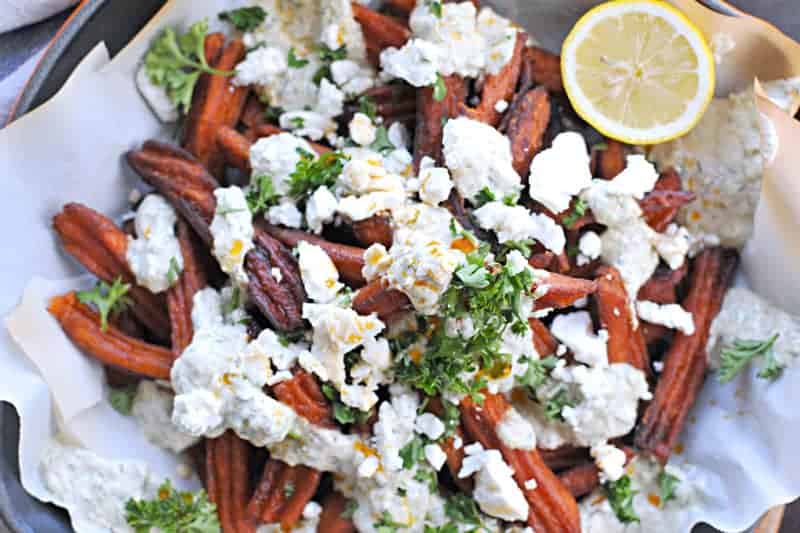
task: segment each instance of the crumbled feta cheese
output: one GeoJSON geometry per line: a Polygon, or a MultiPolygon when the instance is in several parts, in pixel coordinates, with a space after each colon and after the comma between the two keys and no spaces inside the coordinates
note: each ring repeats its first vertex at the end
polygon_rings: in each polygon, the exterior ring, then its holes
{"type": "Polygon", "coordinates": [[[375,83],[374,72],[369,68],[354,61],[345,59],[332,62],[330,67],[333,80],[336,85],[349,97],[362,94],[365,91],[373,87],[375,83]]]}
{"type": "Polygon", "coordinates": [[[370,456],[365,459],[359,466],[357,470],[358,476],[368,478],[374,476],[380,467],[380,463],[379,459],[375,456],[370,456]]]}
{"type": "Polygon", "coordinates": [[[636,306],[637,314],[643,320],[655,324],[659,324],[669,328],[678,330],[687,335],[691,335],[695,332],[695,328],[692,314],[688,312],[678,304],[669,304],[661,305],[657,303],[649,301],[637,301],[636,306]]]}
{"type": "Polygon", "coordinates": [[[435,471],[440,471],[447,459],[447,455],[438,444],[426,444],[423,449],[425,457],[429,464],[433,467],[435,471]]]}
{"type": "Polygon", "coordinates": [[[463,446],[463,440],[459,435],[455,435],[453,438],[453,448],[457,450],[462,448],[463,446]]]}
{"type": "Polygon", "coordinates": [[[183,256],[175,233],[176,213],[169,203],[161,196],[150,193],[142,202],[136,212],[135,222],[136,238],[128,236],[128,246],[126,252],[126,260],[138,283],[155,293],[165,291],[183,270],[183,256]]]}
{"type": "Polygon", "coordinates": [[[674,270],[680,268],[683,264],[692,244],[693,240],[686,227],[680,227],[675,224],[670,224],[663,234],[655,233],[653,236],[653,244],[659,256],[674,270]]]}
{"type": "Polygon", "coordinates": [[[447,166],[450,170],[455,186],[465,199],[474,201],[482,190],[487,189],[500,199],[518,194],[522,187],[520,177],[513,168],[509,139],[490,126],[465,117],[448,120],[444,128],[443,141],[443,151],[447,166]]]}
{"type": "Polygon", "coordinates": [[[487,203],[473,212],[474,216],[481,228],[496,231],[499,242],[516,241],[535,239],[542,243],[546,248],[557,254],[562,253],[566,244],[566,239],[564,231],[553,219],[543,214],[532,213],[522,205],[509,206],[500,201],[493,201],[487,203]]]}
{"type": "Polygon", "coordinates": [[[590,160],[586,144],[582,136],[575,132],[563,132],[554,139],[551,147],[538,153],[531,161],[529,183],[529,193],[532,199],[537,201],[556,214],[562,212],[568,208],[573,197],[591,184],[592,178],[590,167],[590,160]]]}
{"type": "Polygon", "coordinates": [[[339,282],[339,273],[333,262],[325,251],[318,246],[301,240],[297,246],[299,256],[298,263],[304,287],[309,298],[318,303],[330,303],[335,299],[343,284],[339,282]]]}
{"type": "Polygon", "coordinates": [[[500,451],[492,449],[486,450],[477,442],[464,448],[466,454],[457,477],[462,478],[475,474],[475,486],[473,497],[482,511],[492,516],[509,521],[526,520],[530,509],[522,491],[513,478],[514,472],[505,462],[500,451]]]}
{"type": "Polygon", "coordinates": [[[416,393],[402,387],[395,386],[390,388],[391,400],[381,404],[378,413],[378,419],[374,426],[373,432],[377,450],[380,456],[383,467],[389,472],[396,472],[403,469],[403,461],[399,454],[401,449],[413,439],[416,419],[416,413],[419,406],[419,401],[416,393]]]}
{"type": "Polygon", "coordinates": [[[319,140],[328,135],[335,134],[337,127],[336,122],[330,117],[325,114],[315,111],[298,110],[282,113],[279,118],[279,124],[281,128],[290,131],[295,135],[308,138],[312,140],[319,140]]]}
{"type": "Polygon", "coordinates": [[[599,258],[602,252],[602,240],[600,236],[593,231],[588,231],[582,235],[579,241],[579,254],[577,260],[577,266],[583,266],[599,258]]]}
{"type": "Polygon", "coordinates": [[[147,72],[146,66],[143,63],[138,70],[136,76],[136,84],[140,93],[152,111],[161,122],[166,123],[176,122],[180,116],[177,106],[169,96],[165,88],[154,84],[147,72]]]}
{"type": "Polygon", "coordinates": [[[474,334],[475,330],[473,321],[468,315],[463,317],[448,317],[445,322],[445,332],[447,336],[455,338],[460,337],[467,339],[471,338],[474,334]]]}
{"type": "Polygon", "coordinates": [[[488,73],[494,75],[499,73],[502,69],[512,58],[516,44],[517,30],[511,21],[497,15],[489,6],[480,10],[477,20],[477,28],[486,42],[486,69],[488,73]]]}
{"type": "Polygon", "coordinates": [[[170,392],[159,387],[154,382],[145,380],[139,383],[133,402],[131,414],[136,421],[141,431],[149,441],[163,449],[177,453],[181,453],[198,442],[198,438],[184,433],[174,426],[171,419],[174,395],[170,392]]]}
{"type": "Polygon", "coordinates": [[[303,216],[294,202],[289,199],[269,208],[264,215],[266,220],[271,224],[284,226],[292,228],[301,228],[303,216]]]}
{"type": "Polygon", "coordinates": [[[402,149],[406,150],[411,146],[410,135],[405,125],[401,122],[394,122],[388,127],[387,135],[390,142],[398,149],[402,149]]]}
{"type": "Polygon", "coordinates": [[[249,156],[253,175],[268,175],[272,177],[272,181],[275,192],[281,196],[286,196],[289,192],[289,177],[295,170],[300,158],[299,150],[311,154],[316,154],[308,142],[289,133],[282,133],[277,135],[273,135],[259,139],[250,148],[249,156]]]}
{"type": "Polygon", "coordinates": [[[278,80],[279,76],[283,75],[286,71],[288,67],[287,60],[287,54],[281,49],[269,46],[262,46],[253,50],[246,55],[245,59],[236,65],[234,83],[241,85],[252,85],[257,84],[264,85],[268,85],[278,80]]]}
{"type": "Polygon", "coordinates": [[[305,215],[307,224],[310,230],[318,234],[322,232],[323,225],[332,221],[337,210],[338,206],[338,201],[331,191],[327,187],[321,186],[307,199],[305,215]]]}
{"type": "Polygon", "coordinates": [[[430,413],[423,413],[416,418],[415,423],[415,431],[426,436],[432,440],[437,440],[445,432],[445,425],[438,417],[430,413]]]}
{"type": "Polygon", "coordinates": [[[525,489],[526,490],[534,490],[538,487],[538,483],[535,478],[531,478],[531,479],[526,480],[523,485],[525,489]]]}
{"type": "Polygon", "coordinates": [[[607,351],[607,336],[594,333],[591,315],[585,310],[571,313],[558,315],[552,322],[551,331],[556,338],[571,350],[576,360],[592,366],[604,366],[608,364],[607,351]]]}
{"type": "Polygon", "coordinates": [[[507,254],[506,261],[506,267],[510,275],[514,276],[522,272],[529,267],[528,261],[519,250],[512,250],[507,254]]]}
{"type": "Polygon", "coordinates": [[[353,117],[349,124],[350,138],[357,144],[361,146],[369,146],[375,141],[377,129],[370,118],[365,113],[357,112],[353,117]]]}
{"type": "Polygon", "coordinates": [[[498,436],[503,443],[505,445],[512,449],[531,450],[536,449],[536,436],[533,428],[528,421],[523,418],[515,408],[511,407],[506,411],[496,429],[498,436]]]}
{"type": "Polygon", "coordinates": [[[253,247],[253,241],[254,231],[251,214],[244,194],[240,187],[233,186],[225,188],[218,188],[213,192],[216,199],[216,210],[210,226],[210,231],[213,238],[213,252],[223,272],[229,275],[237,284],[244,285],[248,282],[247,274],[244,269],[244,260],[246,255],[253,247]]]}
{"type": "Polygon", "coordinates": [[[338,209],[339,213],[354,221],[364,220],[377,213],[391,210],[401,206],[405,201],[405,193],[402,178],[387,171],[379,154],[369,151],[365,154],[349,150],[345,151],[352,157],[345,165],[338,181],[337,188],[338,193],[343,196],[339,203],[338,209]]]}
{"type": "Polygon", "coordinates": [[[627,459],[626,454],[621,449],[606,443],[591,446],[590,453],[601,473],[600,475],[601,483],[608,481],[618,481],[624,474],[624,470],[627,459]]]}
{"type": "Polygon", "coordinates": [[[419,195],[421,200],[425,203],[433,206],[437,206],[448,198],[453,185],[450,179],[450,174],[446,168],[436,167],[435,162],[427,156],[422,159],[420,166],[419,179],[419,195]]]}
{"type": "Polygon", "coordinates": [[[637,199],[642,199],[646,193],[652,190],[655,184],[658,179],[658,175],[653,164],[647,161],[643,155],[629,155],[626,159],[626,168],[612,180],[607,181],[607,187],[608,193],[616,195],[625,195],[633,197],[637,199]]]}
{"type": "Polygon", "coordinates": [[[421,39],[411,39],[401,48],[390,47],[383,50],[380,55],[380,62],[385,76],[402,79],[416,87],[426,87],[436,83],[439,72],[437,66],[438,51],[436,45],[421,39]]]}
{"type": "Polygon", "coordinates": [[[497,101],[494,107],[495,111],[499,113],[503,113],[508,109],[509,105],[509,104],[506,100],[502,99],[497,101]]]}

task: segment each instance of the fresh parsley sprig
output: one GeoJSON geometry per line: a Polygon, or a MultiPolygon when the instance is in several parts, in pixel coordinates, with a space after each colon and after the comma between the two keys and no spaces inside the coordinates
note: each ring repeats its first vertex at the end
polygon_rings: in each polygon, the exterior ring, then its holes
{"type": "Polygon", "coordinates": [[[396,149],[395,145],[389,140],[387,128],[382,125],[376,128],[376,133],[375,140],[370,146],[371,149],[383,155],[386,155],[396,149]]]}
{"type": "Polygon", "coordinates": [[[441,74],[437,73],[437,78],[433,85],[433,97],[438,103],[444,100],[447,94],[447,87],[444,79],[441,74]]]}
{"type": "Polygon", "coordinates": [[[128,416],[131,414],[135,396],[136,394],[136,386],[124,386],[126,387],[115,388],[111,388],[109,395],[109,402],[114,409],[121,414],[128,416]]]}
{"type": "Polygon", "coordinates": [[[670,474],[663,470],[659,475],[658,480],[660,491],[660,504],[662,507],[669,501],[676,498],[675,493],[678,485],[680,484],[680,480],[677,476],[670,474]]]}
{"type": "Polygon", "coordinates": [[[251,31],[263,23],[266,17],[266,13],[262,7],[258,6],[249,6],[222,12],[218,14],[219,19],[230,23],[238,30],[244,32],[251,31]]]}
{"type": "Polygon", "coordinates": [[[403,461],[403,467],[406,469],[411,469],[420,462],[424,460],[424,447],[426,443],[423,438],[418,435],[415,435],[410,442],[400,449],[399,454],[403,461]]]}
{"type": "Polygon", "coordinates": [[[775,357],[773,349],[774,344],[780,335],[776,333],[765,340],[735,340],[732,346],[721,349],[721,360],[718,378],[721,384],[729,382],[750,362],[759,357],[764,357],[764,364],[758,374],[759,378],[774,380],[782,374],[783,366],[775,357]]]}
{"type": "Polygon", "coordinates": [[[340,394],[333,386],[325,382],[322,386],[322,391],[325,396],[332,404],[334,417],[336,421],[343,425],[356,423],[360,424],[366,422],[372,414],[372,411],[361,411],[355,408],[345,405],[341,400],[340,394]]]}
{"type": "Polygon", "coordinates": [[[314,155],[298,147],[300,159],[294,171],[290,174],[289,185],[289,194],[295,198],[302,199],[311,194],[321,186],[333,187],[342,171],[346,162],[350,157],[339,151],[325,153],[315,159],[314,155]]]}
{"type": "Polygon", "coordinates": [[[633,501],[634,497],[637,492],[632,487],[632,483],[629,476],[625,475],[618,480],[613,482],[609,481],[603,485],[604,490],[612,509],[619,520],[623,523],[639,522],[639,518],[633,506],[633,501]]]}
{"type": "Polygon", "coordinates": [[[247,191],[246,198],[247,203],[250,210],[254,215],[265,210],[269,207],[277,203],[279,196],[274,188],[272,176],[268,174],[260,174],[251,176],[250,185],[247,191]]]}
{"type": "Polygon", "coordinates": [[[131,284],[123,283],[121,277],[119,277],[110,285],[103,281],[99,281],[91,291],[77,291],[77,297],[80,302],[87,305],[94,305],[100,314],[101,326],[102,332],[107,330],[109,317],[121,311],[130,304],[130,300],[127,296],[131,284]]]}
{"type": "Polygon", "coordinates": [[[330,79],[332,75],[331,69],[331,65],[333,62],[343,60],[347,58],[347,49],[345,44],[336,49],[332,49],[324,43],[320,43],[317,47],[317,53],[322,64],[313,77],[313,82],[317,85],[321,84],[322,79],[330,79]]]}
{"type": "Polygon", "coordinates": [[[231,76],[234,72],[217,70],[208,65],[204,50],[204,44],[208,29],[208,23],[204,20],[193,24],[184,34],[179,34],[172,28],[165,29],[155,41],[146,54],[144,62],[146,72],[152,83],[165,89],[169,97],[183,113],[189,109],[193,92],[200,74],[205,73],[216,75],[231,76]]]}
{"type": "Polygon", "coordinates": [[[129,525],[138,533],[148,533],[153,530],[157,530],[163,533],[220,533],[221,529],[215,505],[209,501],[205,492],[201,490],[197,493],[185,492],[179,492],[173,488],[172,483],[168,480],[160,486],[156,499],[149,500],[129,500],[126,504],[126,519],[129,525]]]}
{"type": "Polygon", "coordinates": [[[577,198],[574,203],[571,210],[562,220],[563,225],[568,229],[572,227],[579,219],[585,215],[588,205],[582,198],[577,198]]]}
{"type": "Polygon", "coordinates": [[[171,257],[169,263],[169,268],[167,274],[167,280],[170,287],[174,285],[177,281],[182,271],[182,269],[176,257],[171,257]]]}
{"type": "Polygon", "coordinates": [[[549,420],[558,421],[563,421],[564,419],[562,412],[565,407],[574,407],[575,404],[566,389],[560,389],[556,394],[551,397],[545,402],[544,409],[544,414],[549,420]]]}
{"type": "Polygon", "coordinates": [[[376,529],[377,533],[396,533],[399,529],[408,527],[407,524],[396,522],[388,511],[384,511],[379,520],[372,525],[376,529]]]}
{"type": "Polygon", "coordinates": [[[555,356],[549,356],[543,359],[534,360],[526,357],[528,367],[525,374],[516,377],[517,384],[528,388],[532,395],[537,388],[544,384],[548,377],[551,370],[555,368],[558,360],[555,356]]]}

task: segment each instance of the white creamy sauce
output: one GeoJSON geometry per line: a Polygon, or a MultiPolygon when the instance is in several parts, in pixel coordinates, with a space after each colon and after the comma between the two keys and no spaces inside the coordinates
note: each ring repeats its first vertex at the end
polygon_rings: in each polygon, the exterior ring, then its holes
{"type": "Polygon", "coordinates": [[[125,504],[130,499],[150,499],[155,495],[159,481],[152,479],[152,474],[145,463],[138,461],[113,461],[102,458],[88,450],[62,444],[54,439],[44,452],[40,466],[43,483],[58,505],[68,510],[73,525],[77,531],[104,528],[114,532],[125,533],[134,531],[125,520],[125,504]]]}
{"type": "Polygon", "coordinates": [[[151,194],[145,197],[137,210],[135,220],[136,237],[128,237],[126,256],[129,267],[136,277],[137,283],[155,293],[162,292],[175,282],[183,269],[183,257],[175,231],[177,216],[171,205],[162,197],[156,194],[151,194]]]}
{"type": "Polygon", "coordinates": [[[778,362],[785,366],[791,365],[800,354],[800,318],[789,314],[773,305],[748,289],[735,287],[729,290],[725,296],[720,312],[712,323],[707,348],[710,366],[718,369],[720,353],[723,348],[730,347],[737,340],[748,340],[765,341],[775,334],[779,335],[773,346],[773,353],[778,362]]]}
{"type": "Polygon", "coordinates": [[[160,387],[151,381],[140,381],[133,403],[131,414],[142,432],[149,441],[163,449],[177,453],[181,453],[198,442],[200,438],[183,433],[173,423],[171,418],[173,407],[173,393],[160,387]]]}
{"type": "Polygon", "coordinates": [[[135,78],[137,87],[141,95],[152,111],[161,122],[168,123],[176,122],[180,115],[177,106],[169,96],[165,88],[154,84],[147,72],[146,66],[143,63],[138,70],[135,78]]]}
{"type": "Polygon", "coordinates": [[[254,234],[252,218],[244,193],[239,187],[232,186],[225,188],[218,188],[213,192],[216,199],[216,210],[210,228],[213,239],[213,247],[212,251],[222,270],[227,274],[239,285],[245,285],[248,281],[247,273],[244,269],[245,256],[254,246],[252,241],[254,234]]]}

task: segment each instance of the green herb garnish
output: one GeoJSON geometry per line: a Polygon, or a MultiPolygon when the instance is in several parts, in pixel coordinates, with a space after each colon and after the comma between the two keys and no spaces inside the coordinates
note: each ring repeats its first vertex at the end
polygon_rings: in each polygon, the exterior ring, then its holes
{"type": "Polygon", "coordinates": [[[517,384],[526,387],[533,393],[539,387],[544,384],[551,370],[555,368],[557,362],[557,358],[553,356],[549,356],[545,358],[536,360],[527,359],[528,368],[524,374],[516,378],[517,384]]]}
{"type": "Polygon", "coordinates": [[[295,48],[291,47],[288,52],[287,62],[289,67],[297,69],[302,68],[309,64],[309,60],[296,57],[295,48]]]}
{"type": "Polygon", "coordinates": [[[169,268],[167,273],[167,277],[168,285],[170,286],[174,285],[178,278],[182,270],[180,265],[175,257],[171,257],[169,263],[169,268]]]}
{"type": "Polygon", "coordinates": [[[126,504],[126,519],[129,525],[138,533],[148,533],[156,529],[163,533],[217,533],[221,532],[216,506],[208,500],[206,493],[202,489],[196,493],[175,491],[168,479],[159,489],[157,497],[151,500],[129,500],[126,504]]]}
{"type": "Polygon", "coordinates": [[[359,111],[370,118],[374,122],[377,117],[377,105],[373,98],[367,95],[363,95],[358,98],[359,111]]]}
{"type": "Polygon", "coordinates": [[[764,357],[765,363],[757,377],[774,380],[782,373],[783,366],[774,357],[773,346],[780,334],[776,333],[766,340],[762,341],[756,340],[735,340],[733,346],[721,349],[721,360],[718,378],[721,383],[729,382],[751,361],[758,357],[764,357]]]}
{"type": "Polygon", "coordinates": [[[122,278],[118,277],[110,287],[105,281],[99,281],[91,291],[77,291],[77,297],[80,302],[87,305],[91,304],[95,306],[100,315],[101,330],[106,332],[108,325],[108,318],[123,310],[126,306],[130,304],[130,299],[126,296],[131,286],[122,282],[122,278]]]}
{"type": "Polygon", "coordinates": [[[564,217],[562,221],[563,225],[567,228],[571,228],[585,213],[588,206],[586,202],[580,198],[577,198],[574,203],[570,212],[564,217]]]}
{"type": "Polygon", "coordinates": [[[435,82],[433,86],[433,99],[439,102],[443,101],[447,94],[447,87],[443,78],[442,75],[437,73],[437,77],[435,82]]]}
{"type": "Polygon", "coordinates": [[[347,49],[345,44],[336,49],[332,49],[323,43],[319,43],[317,50],[322,65],[316,72],[313,77],[313,82],[317,85],[321,84],[322,79],[331,79],[331,64],[336,61],[347,59],[347,49]]]}
{"type": "Polygon", "coordinates": [[[244,7],[222,12],[218,14],[219,19],[230,23],[238,30],[244,32],[251,31],[260,25],[266,19],[266,12],[259,6],[252,6],[250,7],[244,7]]]}
{"type": "Polygon", "coordinates": [[[377,533],[396,533],[398,529],[407,527],[408,525],[394,521],[391,515],[388,511],[384,511],[381,516],[379,520],[372,525],[376,529],[377,533]]]}
{"type": "Polygon", "coordinates": [[[677,487],[680,483],[680,479],[678,477],[668,473],[666,471],[662,471],[659,475],[658,482],[660,489],[660,504],[662,507],[669,501],[675,498],[675,492],[677,487]]]}
{"type": "Polygon", "coordinates": [[[603,485],[605,492],[612,509],[619,520],[623,523],[639,522],[639,518],[634,509],[633,504],[634,495],[638,492],[632,489],[632,483],[629,476],[625,475],[618,480],[613,482],[608,482],[603,485]]]}
{"type": "Polygon", "coordinates": [[[246,194],[246,199],[249,209],[254,215],[265,210],[269,207],[277,203],[279,196],[274,188],[272,176],[267,174],[259,174],[251,177],[250,185],[246,194]]]}
{"type": "Polygon", "coordinates": [[[545,402],[544,409],[544,413],[547,418],[554,421],[558,420],[563,421],[563,417],[562,412],[565,407],[574,407],[574,403],[565,389],[561,389],[553,396],[545,402]]]}
{"type": "Polygon", "coordinates": [[[112,388],[109,393],[109,402],[114,409],[121,414],[128,416],[131,414],[135,396],[136,394],[136,387],[130,386],[118,388],[112,388]]]}
{"type": "Polygon", "coordinates": [[[424,450],[425,442],[420,436],[415,436],[412,440],[402,448],[400,449],[399,454],[403,461],[403,467],[406,469],[411,469],[418,463],[424,459],[424,450]]]}
{"type": "Polygon", "coordinates": [[[393,143],[389,140],[388,131],[384,126],[379,126],[376,130],[376,134],[375,141],[370,146],[371,149],[383,155],[385,155],[396,149],[393,143]]]}
{"type": "Polygon", "coordinates": [[[328,152],[315,159],[314,155],[298,147],[297,151],[300,155],[300,159],[294,171],[290,174],[289,187],[289,194],[296,198],[303,198],[311,194],[321,186],[330,187],[334,186],[344,167],[345,163],[350,157],[341,152],[328,152]]]}
{"type": "Polygon", "coordinates": [[[322,384],[322,391],[326,398],[332,402],[334,417],[336,421],[343,425],[352,424],[356,423],[361,424],[366,422],[372,414],[372,411],[361,411],[355,408],[345,405],[341,400],[339,392],[329,383],[322,384]]]}

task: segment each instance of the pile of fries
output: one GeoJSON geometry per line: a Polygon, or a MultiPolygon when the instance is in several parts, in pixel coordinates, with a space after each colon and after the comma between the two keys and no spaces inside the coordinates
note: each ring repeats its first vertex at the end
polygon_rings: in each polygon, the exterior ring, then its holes
{"type": "MultiPolygon", "coordinates": [[[[171,366],[193,340],[192,305],[194,295],[207,286],[220,287],[225,279],[210,253],[212,238],[209,226],[216,211],[214,189],[225,185],[231,168],[250,173],[249,148],[258,139],[282,133],[251,88],[234,85],[230,76],[201,74],[187,117],[180,147],[152,140],[127,153],[127,162],[147,184],[169,201],[180,217],[176,229],[185,268],[164,296],[140,287],[125,258],[131,229],[81,204],[67,204],[53,221],[63,249],[102,281],[128,283],[130,304],[103,328],[100,313],[71,293],[51,299],[49,310],[76,345],[124,381],[169,380],[171,366]]],[[[567,309],[587,297],[594,322],[608,332],[608,363],[627,363],[646,374],[653,390],[653,401],[642,405],[634,432],[614,443],[628,455],[649,454],[664,464],[669,459],[706,374],[705,346],[710,328],[737,265],[736,251],[709,247],[675,271],[661,266],[639,291],[638,299],[664,304],[679,303],[694,316],[695,332],[689,335],[637,320],[619,271],[596,260],[581,265],[567,252],[557,255],[536,244],[527,259],[532,267],[549,271],[547,290],[535,303],[535,309],[567,309]],[[654,373],[651,358],[663,361],[663,371],[654,373]]],[[[604,147],[591,151],[592,174],[611,181],[626,168],[625,158],[633,148],[599,135],[575,115],[563,91],[558,56],[527,43],[527,35],[519,31],[512,59],[500,72],[474,84],[456,75],[445,77],[446,97],[434,99],[433,89],[397,84],[377,86],[367,91],[385,125],[401,122],[413,132],[413,161],[416,170],[425,156],[444,166],[442,150],[444,119],[466,116],[494,127],[510,140],[514,168],[526,184],[532,159],[562,131],[577,130],[593,144],[604,147]]],[[[252,250],[246,255],[248,313],[258,317],[249,326],[253,338],[266,326],[284,334],[308,329],[301,310],[307,296],[293,249],[302,240],[319,246],[329,255],[346,285],[355,290],[351,309],[389,321],[412,308],[408,295],[378,280],[367,283],[362,273],[365,249],[376,242],[390,247],[394,236],[391,216],[383,212],[368,219],[327,229],[322,236],[257,220],[252,250]]],[[[259,524],[279,523],[287,531],[299,522],[307,503],[315,499],[323,504],[320,533],[344,533],[355,529],[347,515],[345,498],[331,489],[327,474],[306,466],[289,466],[228,431],[219,438],[207,439],[195,449],[199,471],[225,533],[253,532],[259,524]]],[[[467,395],[460,403],[460,423],[454,437],[443,443],[449,472],[439,475],[442,490],[472,492],[471,480],[458,478],[465,450],[452,444],[455,438],[501,452],[531,508],[527,522],[537,533],[580,532],[579,500],[601,484],[600,472],[584,447],[526,451],[508,448],[498,436],[497,426],[511,405],[506,396],[484,391],[482,404],[467,395]]],[[[414,0],[389,0],[383,13],[353,2],[353,11],[363,30],[370,59],[377,64],[381,49],[403,45],[410,36],[406,21],[414,0]]],[[[292,378],[269,388],[267,392],[313,424],[336,429],[332,407],[316,377],[298,368],[292,378]]],[[[667,169],[639,204],[650,227],[661,233],[675,220],[681,207],[694,199],[675,172],[667,169]]],[[[246,56],[244,43],[215,32],[205,38],[207,64],[221,71],[230,71],[246,56]]],[[[568,248],[576,246],[583,230],[599,227],[589,209],[565,222],[569,210],[557,216],[530,199],[525,207],[548,216],[564,227],[568,248]]],[[[493,240],[470,219],[471,206],[454,189],[445,205],[462,226],[483,240],[493,240]]],[[[548,318],[529,318],[537,353],[556,354],[558,343],[549,330],[548,318]]],[[[349,430],[370,435],[374,418],[349,430]]],[[[441,409],[440,398],[429,398],[427,410],[441,409]]],[[[319,155],[335,149],[329,145],[314,143],[319,155]]],[[[345,125],[355,110],[351,109],[340,118],[345,125]]],[[[569,351],[558,356],[572,362],[569,351]]]]}

